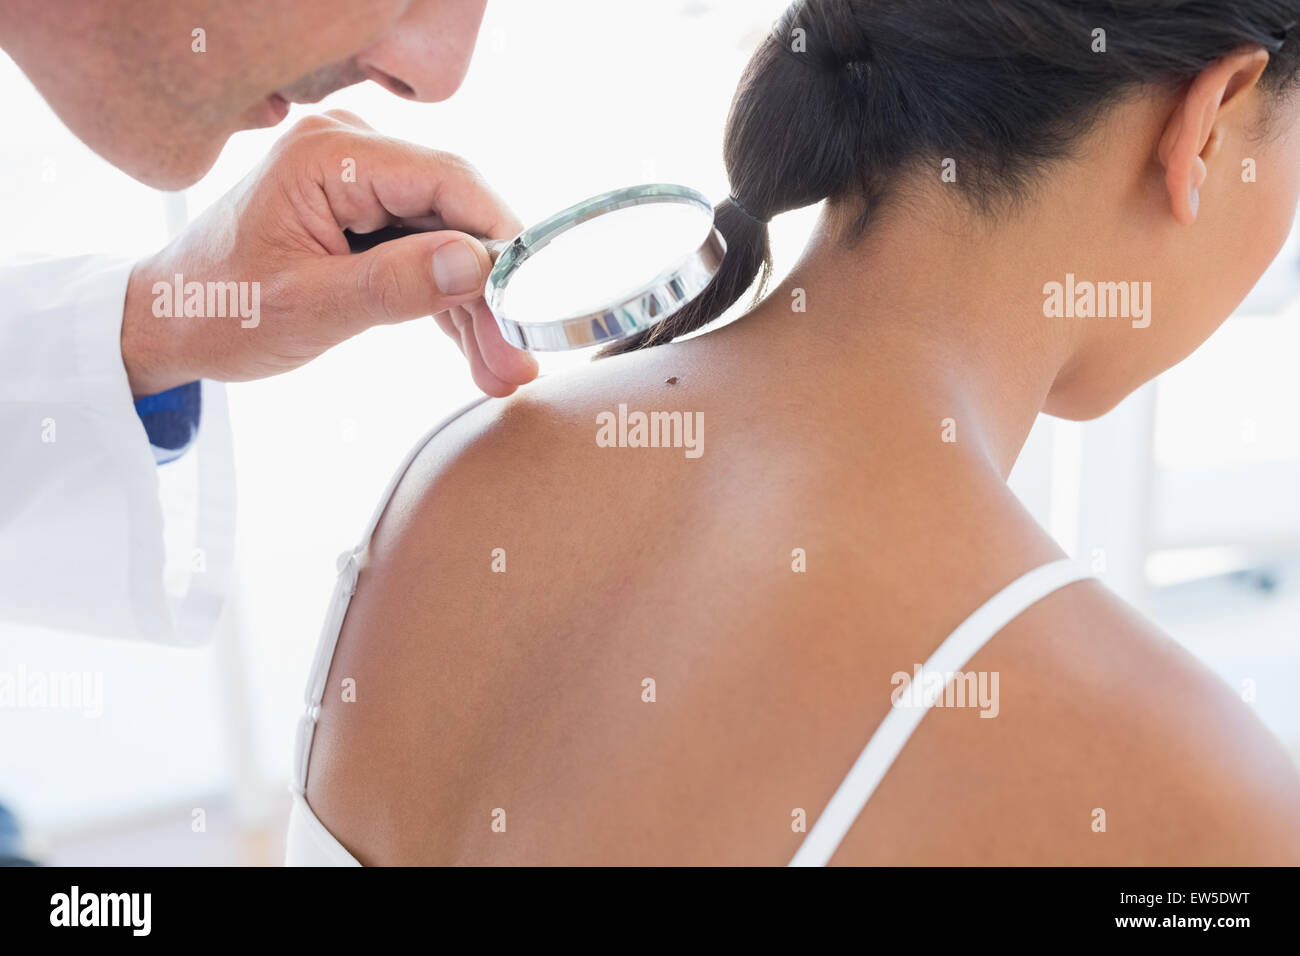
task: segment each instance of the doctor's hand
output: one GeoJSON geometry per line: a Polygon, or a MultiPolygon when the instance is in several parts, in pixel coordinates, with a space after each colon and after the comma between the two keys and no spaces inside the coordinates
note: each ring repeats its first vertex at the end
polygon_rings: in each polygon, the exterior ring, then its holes
{"type": "Polygon", "coordinates": [[[128,285],[121,338],[124,363],[135,396],[154,393],[201,378],[235,381],[265,377],[296,368],[364,329],[432,315],[462,350],[477,386],[489,395],[504,396],[537,376],[536,360],[505,342],[481,295],[492,260],[473,235],[509,239],[523,226],[469,164],[456,156],[382,136],[348,112],[332,111],[303,119],[276,144],[267,160],[167,247],[135,266],[128,285]],[[352,255],[343,230],[367,234],[388,225],[423,230],[352,255]]]}

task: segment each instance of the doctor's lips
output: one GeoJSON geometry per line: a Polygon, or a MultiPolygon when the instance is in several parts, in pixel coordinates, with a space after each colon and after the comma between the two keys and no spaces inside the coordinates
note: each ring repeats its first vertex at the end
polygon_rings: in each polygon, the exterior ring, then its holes
{"type": "Polygon", "coordinates": [[[393,77],[371,68],[348,61],[329,65],[298,79],[267,96],[261,104],[255,121],[259,127],[278,125],[288,114],[291,104],[315,104],[334,92],[370,79],[399,95],[410,95],[410,88],[393,77]]]}
{"type": "Polygon", "coordinates": [[[279,92],[272,93],[261,103],[254,121],[256,128],[268,127],[277,125],[286,118],[292,103],[309,104],[318,102],[331,91],[309,98],[304,98],[279,92]]]}
{"type": "Polygon", "coordinates": [[[275,93],[263,100],[264,110],[264,115],[258,118],[258,127],[265,127],[277,125],[289,114],[289,103],[281,94],[275,93]]]}

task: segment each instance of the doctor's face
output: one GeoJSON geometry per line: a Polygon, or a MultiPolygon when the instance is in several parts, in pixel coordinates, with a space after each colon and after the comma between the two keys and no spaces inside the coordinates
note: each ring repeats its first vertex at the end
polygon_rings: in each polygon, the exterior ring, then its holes
{"type": "Polygon", "coordinates": [[[271,126],[283,120],[292,102],[311,103],[342,87],[370,80],[407,99],[429,102],[447,99],[460,85],[470,60],[486,0],[126,0],[107,4],[99,0],[46,0],[33,5],[28,16],[40,21],[31,33],[38,41],[16,43],[8,50],[67,126],[101,156],[140,181],[159,188],[176,189],[192,184],[212,166],[229,136],[238,130],[271,126]]]}

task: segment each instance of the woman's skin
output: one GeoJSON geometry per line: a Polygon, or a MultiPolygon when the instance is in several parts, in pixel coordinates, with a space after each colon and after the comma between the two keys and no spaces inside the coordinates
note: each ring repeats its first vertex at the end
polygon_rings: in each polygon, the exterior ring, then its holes
{"type": "MultiPolygon", "coordinates": [[[[1063,556],[1004,484],[1037,413],[1092,418],[1194,349],[1233,310],[1283,244],[1300,190],[1297,102],[1275,103],[1255,85],[1266,56],[1249,49],[1211,66],[1193,84],[1120,102],[1021,204],[984,218],[968,209],[934,168],[917,169],[855,247],[836,240],[854,210],[831,205],[793,274],[745,318],[706,335],[548,378],[461,417],[426,448],[401,484],[372,541],[331,670],[310,766],[307,800],[338,839],[365,864],[786,864],[802,840],[791,815],[801,807],[811,825],[890,706],[891,674],[913,671],[972,610],[1023,572],[1063,556]],[[1152,324],[1140,329],[1124,318],[1044,318],[1044,283],[1084,280],[1152,282],[1152,324]],[[618,408],[704,413],[704,450],[597,447],[596,416],[618,408]],[[344,678],[356,680],[356,702],[340,702],[344,678]],[[506,550],[507,571],[492,572],[494,548],[506,550]],[[792,571],[794,548],[807,552],[807,572],[792,571]],[[1258,181],[1242,182],[1245,158],[1254,159],[1258,181]],[[957,441],[943,442],[943,420],[954,419],[957,441]],[[794,290],[805,290],[807,312],[793,312],[794,290]],[[655,680],[655,702],[643,701],[643,679],[655,680]]],[[[1021,613],[965,669],[999,673],[998,716],[984,720],[976,708],[935,708],[926,716],[833,858],[836,864],[1300,864],[1300,775],[1282,748],[1232,690],[1097,582],[1071,584],[1021,613]]]]}

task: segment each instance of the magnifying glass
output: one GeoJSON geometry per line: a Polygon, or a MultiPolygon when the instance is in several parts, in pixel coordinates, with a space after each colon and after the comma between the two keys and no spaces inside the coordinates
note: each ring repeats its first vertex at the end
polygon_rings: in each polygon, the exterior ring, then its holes
{"type": "MultiPolygon", "coordinates": [[[[713,204],[697,190],[676,184],[646,184],[613,190],[580,202],[528,228],[511,240],[483,241],[495,263],[486,281],[485,298],[507,342],[533,352],[576,350],[615,342],[644,331],[671,315],[700,294],[716,274],[726,251],[726,242],[714,225],[713,204]]],[[[388,229],[348,238],[353,251],[361,251],[405,231],[388,229]]]]}

